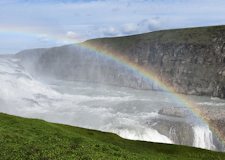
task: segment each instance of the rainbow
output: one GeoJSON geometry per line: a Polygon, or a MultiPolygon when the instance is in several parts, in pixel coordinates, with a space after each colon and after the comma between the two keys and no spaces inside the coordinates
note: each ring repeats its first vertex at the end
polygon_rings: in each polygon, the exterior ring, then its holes
{"type": "Polygon", "coordinates": [[[218,128],[211,124],[209,119],[203,114],[199,107],[186,96],[181,94],[176,93],[176,90],[171,85],[167,83],[162,81],[156,73],[148,69],[146,69],[138,64],[133,62],[127,57],[122,55],[121,53],[110,50],[106,50],[100,47],[101,46],[94,45],[90,43],[85,42],[83,43],[79,43],[78,44],[79,40],[63,35],[51,34],[44,32],[39,29],[36,30],[28,28],[23,28],[8,26],[0,26],[0,34],[3,33],[17,33],[36,37],[42,35],[44,35],[51,40],[56,41],[60,41],[68,43],[75,43],[80,46],[88,49],[106,58],[108,58],[122,65],[131,70],[145,79],[149,81],[153,82],[163,90],[167,92],[171,93],[172,97],[173,98],[182,104],[186,107],[202,122],[207,125],[210,129],[224,145],[225,143],[225,138],[220,132],[218,128]]]}

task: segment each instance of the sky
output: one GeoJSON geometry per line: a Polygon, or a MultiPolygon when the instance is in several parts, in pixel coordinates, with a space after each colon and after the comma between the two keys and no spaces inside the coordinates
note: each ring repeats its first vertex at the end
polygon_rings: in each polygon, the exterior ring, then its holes
{"type": "Polygon", "coordinates": [[[43,48],[81,42],[88,39],[103,37],[110,37],[130,35],[166,29],[219,25],[225,25],[225,0],[0,0],[0,54],[13,54],[25,49],[34,48],[43,48]]]}

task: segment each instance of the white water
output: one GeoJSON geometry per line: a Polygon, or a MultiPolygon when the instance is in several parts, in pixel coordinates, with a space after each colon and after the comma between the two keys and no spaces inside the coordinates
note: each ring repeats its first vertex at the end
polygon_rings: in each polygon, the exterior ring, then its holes
{"type": "MultiPolygon", "coordinates": [[[[161,116],[157,113],[161,108],[170,107],[185,107],[171,99],[169,94],[160,92],[147,91],[143,91],[119,87],[105,86],[87,83],[58,81],[48,82],[42,82],[34,78],[22,68],[15,59],[5,58],[0,58],[0,112],[3,112],[16,115],[35,118],[40,118],[48,121],[61,123],[116,133],[122,137],[135,140],[141,140],[166,143],[175,143],[166,136],[161,134],[155,129],[151,128],[151,121],[161,118],[173,119],[171,118],[173,117],[161,116]]],[[[214,149],[212,138],[212,134],[210,130],[196,123],[194,126],[194,141],[193,146],[209,149],[214,149]]],[[[188,119],[180,119],[183,121],[188,121],[188,119]]],[[[174,120],[181,120],[175,117],[174,120]]],[[[209,97],[209,101],[212,101],[209,97]]]]}
{"type": "Polygon", "coordinates": [[[212,133],[209,128],[208,126],[195,126],[193,127],[194,131],[194,139],[193,146],[197,147],[202,148],[208,149],[215,150],[216,147],[213,144],[213,137],[212,133]]]}

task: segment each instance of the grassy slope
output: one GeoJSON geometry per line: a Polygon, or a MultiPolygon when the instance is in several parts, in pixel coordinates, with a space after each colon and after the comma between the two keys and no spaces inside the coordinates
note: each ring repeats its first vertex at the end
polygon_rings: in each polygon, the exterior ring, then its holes
{"type": "Polygon", "coordinates": [[[194,44],[201,44],[206,45],[211,44],[213,39],[218,37],[222,34],[220,33],[225,33],[225,25],[224,25],[219,26],[200,27],[192,28],[174,29],[168,30],[156,31],[137,35],[125,36],[121,37],[107,38],[99,38],[85,41],[84,43],[96,44],[101,46],[102,43],[110,44],[110,45],[113,49],[117,49],[121,51],[135,44],[138,44],[140,41],[148,43],[153,43],[157,42],[161,44],[171,43],[172,44],[185,44],[189,43],[194,44]]]}
{"type": "Polygon", "coordinates": [[[82,159],[86,160],[93,159],[137,159],[166,160],[218,160],[225,160],[225,154],[183,146],[161,144],[146,142],[126,140],[121,138],[114,134],[79,128],[65,125],[50,123],[41,120],[33,119],[27,119],[0,113],[0,158],[5,160],[10,159],[14,160],[19,159],[39,159],[43,160],[52,159],[64,159],[68,160],[73,159],[82,159]]]}

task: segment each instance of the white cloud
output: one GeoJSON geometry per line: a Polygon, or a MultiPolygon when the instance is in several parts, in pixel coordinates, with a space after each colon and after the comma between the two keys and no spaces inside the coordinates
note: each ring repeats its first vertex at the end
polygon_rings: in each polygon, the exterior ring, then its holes
{"type": "Polygon", "coordinates": [[[106,36],[118,36],[129,35],[136,34],[153,31],[161,29],[161,26],[163,23],[161,19],[157,17],[152,17],[154,18],[147,18],[142,20],[135,23],[127,23],[119,25],[111,26],[106,26],[100,29],[99,31],[103,37],[106,36]]]}
{"type": "Polygon", "coordinates": [[[142,20],[138,25],[139,26],[143,28],[144,28],[145,31],[153,31],[161,28],[162,23],[160,19],[161,18],[155,17],[154,18],[150,18],[142,20]]]}
{"type": "Polygon", "coordinates": [[[37,37],[40,41],[44,41],[45,42],[49,41],[49,39],[47,35],[45,34],[39,34],[41,35],[37,35],[37,37]]]}
{"type": "MultiPolygon", "coordinates": [[[[216,1],[207,0],[203,1],[199,0],[191,0],[187,1],[181,0],[160,0],[156,1],[150,0],[135,0],[131,1],[127,0],[98,0],[94,1],[78,0],[79,1],[71,0],[39,0],[0,0],[0,16],[1,24],[0,28],[4,26],[13,26],[18,32],[18,26],[21,28],[25,28],[30,27],[29,32],[47,35],[59,35],[68,38],[83,39],[81,40],[106,36],[115,36],[135,34],[152,31],[160,29],[164,29],[186,27],[191,27],[209,25],[225,24],[225,9],[224,11],[225,1],[221,0],[214,0],[216,1]]],[[[37,46],[46,45],[49,43],[42,43],[48,40],[46,37],[41,37],[33,36],[35,42],[37,42],[37,46]]],[[[0,31],[0,40],[3,46],[9,44],[5,44],[0,31]]],[[[29,44],[30,40],[23,39],[24,44],[29,44]]],[[[13,43],[14,39],[11,40],[13,43]]]]}
{"type": "Polygon", "coordinates": [[[119,35],[119,31],[114,27],[110,26],[109,27],[105,27],[100,29],[100,31],[104,34],[102,35],[109,36],[115,36],[119,35]]]}
{"type": "Polygon", "coordinates": [[[133,23],[129,23],[124,25],[123,24],[122,31],[124,34],[133,34],[138,32],[139,26],[137,24],[133,23]]]}
{"type": "Polygon", "coordinates": [[[78,37],[78,36],[75,32],[71,31],[68,31],[66,34],[67,37],[70,38],[74,38],[74,39],[78,37]]]}

